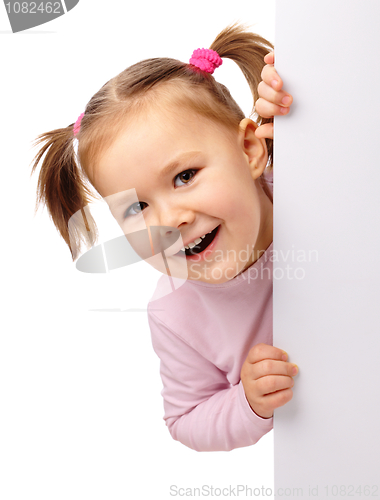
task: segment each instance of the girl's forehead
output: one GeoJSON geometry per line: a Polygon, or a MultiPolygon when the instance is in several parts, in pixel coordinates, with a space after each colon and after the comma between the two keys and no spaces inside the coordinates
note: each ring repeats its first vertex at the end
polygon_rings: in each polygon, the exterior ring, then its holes
{"type": "Polygon", "coordinates": [[[136,187],[143,175],[158,176],[161,171],[170,170],[167,167],[176,163],[184,165],[193,158],[208,157],[214,154],[219,154],[220,149],[226,150],[231,142],[231,131],[224,126],[213,121],[191,110],[184,110],[161,108],[156,107],[138,114],[132,118],[127,118],[110,146],[100,157],[94,176],[94,183],[100,193],[104,196],[115,193],[120,183],[129,188],[136,187]]]}
{"type": "Polygon", "coordinates": [[[216,142],[225,141],[227,137],[231,140],[232,132],[223,125],[209,119],[191,110],[184,110],[161,108],[157,108],[140,113],[132,119],[127,118],[122,126],[120,131],[115,137],[110,146],[103,156],[109,161],[119,155],[125,156],[125,151],[129,152],[125,158],[144,155],[153,148],[156,156],[165,155],[195,145],[208,149],[216,142]]]}

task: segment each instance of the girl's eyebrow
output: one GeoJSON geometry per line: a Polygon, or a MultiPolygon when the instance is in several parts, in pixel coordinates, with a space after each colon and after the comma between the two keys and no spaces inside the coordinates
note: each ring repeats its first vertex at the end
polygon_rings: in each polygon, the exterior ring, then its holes
{"type": "Polygon", "coordinates": [[[190,151],[188,152],[182,153],[180,154],[171,161],[160,171],[160,175],[164,176],[168,175],[180,165],[194,159],[199,156],[201,155],[201,151],[190,151]]]}

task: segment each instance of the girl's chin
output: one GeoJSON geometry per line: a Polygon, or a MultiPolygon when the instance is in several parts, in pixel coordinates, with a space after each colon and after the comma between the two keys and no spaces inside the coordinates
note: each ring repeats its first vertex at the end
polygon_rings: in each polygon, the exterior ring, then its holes
{"type": "Polygon", "coordinates": [[[212,284],[221,284],[229,281],[235,278],[241,271],[242,266],[237,265],[235,262],[227,263],[222,267],[216,265],[212,266],[207,266],[207,263],[188,263],[188,279],[195,281],[199,281],[212,284]]]}

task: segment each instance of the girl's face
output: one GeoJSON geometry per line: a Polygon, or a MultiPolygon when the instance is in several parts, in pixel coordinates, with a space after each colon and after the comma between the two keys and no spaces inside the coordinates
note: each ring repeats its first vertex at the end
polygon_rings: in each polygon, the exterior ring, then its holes
{"type": "Polygon", "coordinates": [[[95,187],[104,198],[116,194],[117,203],[110,206],[112,213],[126,234],[143,229],[147,226],[168,226],[180,230],[184,247],[195,244],[192,250],[180,250],[181,244],[172,252],[186,260],[189,279],[212,283],[221,283],[230,280],[256,260],[253,253],[263,251],[269,246],[272,240],[272,204],[262,190],[258,179],[266,166],[267,154],[265,142],[256,138],[254,123],[247,119],[242,121],[239,133],[192,112],[177,110],[157,109],[140,115],[126,124],[109,149],[102,154],[92,177],[95,187]]]}

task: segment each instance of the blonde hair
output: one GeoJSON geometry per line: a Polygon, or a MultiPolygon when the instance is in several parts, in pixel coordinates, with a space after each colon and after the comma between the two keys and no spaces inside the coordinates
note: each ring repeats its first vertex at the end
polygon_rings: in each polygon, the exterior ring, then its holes
{"type": "MultiPolygon", "coordinates": [[[[41,147],[34,160],[32,174],[41,162],[41,168],[38,180],[36,208],[41,203],[45,204],[56,227],[70,249],[73,260],[79,255],[82,242],[93,245],[97,238],[95,222],[87,211],[87,218],[83,209],[91,200],[92,193],[87,183],[90,179],[90,172],[99,157],[121,130],[127,116],[132,117],[143,109],[169,102],[192,110],[216,122],[237,130],[240,122],[246,117],[225,86],[217,82],[213,76],[193,66],[174,59],[164,58],[146,59],[131,66],[107,82],[91,99],[86,107],[78,136],[78,163],[74,149],[73,124],[65,128],[54,130],[38,136],[35,143],[41,147]],[[79,210],[83,214],[84,225],[69,229],[68,224],[70,218],[79,210]]],[[[242,26],[235,24],[223,30],[209,47],[223,58],[229,58],[237,64],[245,76],[253,97],[253,109],[258,96],[257,90],[264,64],[263,57],[273,49],[273,45],[259,35],[250,32],[242,26]]],[[[266,139],[270,169],[272,164],[273,140],[266,139]]],[[[257,120],[258,125],[273,121],[259,116],[257,120]]],[[[271,194],[263,180],[263,190],[271,199],[271,194]]]]}

